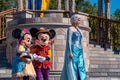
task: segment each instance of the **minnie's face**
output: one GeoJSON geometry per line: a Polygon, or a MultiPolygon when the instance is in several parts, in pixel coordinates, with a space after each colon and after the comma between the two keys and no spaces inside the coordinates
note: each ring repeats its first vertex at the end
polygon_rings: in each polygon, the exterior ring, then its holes
{"type": "Polygon", "coordinates": [[[50,38],[50,36],[46,33],[41,33],[38,35],[38,39],[40,43],[40,45],[46,46],[47,45],[48,45],[50,38]]]}
{"type": "Polygon", "coordinates": [[[26,34],[25,33],[24,38],[21,43],[24,45],[24,46],[29,48],[31,46],[32,36],[30,34],[26,34]]]}

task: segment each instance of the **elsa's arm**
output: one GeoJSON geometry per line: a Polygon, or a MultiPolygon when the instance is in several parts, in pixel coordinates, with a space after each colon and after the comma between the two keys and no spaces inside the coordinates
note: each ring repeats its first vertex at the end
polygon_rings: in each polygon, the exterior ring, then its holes
{"type": "Polygon", "coordinates": [[[71,26],[68,30],[68,38],[69,50],[70,50],[69,53],[69,58],[72,59],[73,59],[72,48],[71,50],[72,40],[72,36],[73,32],[71,28],[71,26]]]}

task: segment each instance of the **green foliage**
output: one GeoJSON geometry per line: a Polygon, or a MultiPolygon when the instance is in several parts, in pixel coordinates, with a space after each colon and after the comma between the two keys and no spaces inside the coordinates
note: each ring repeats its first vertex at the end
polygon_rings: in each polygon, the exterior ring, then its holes
{"type": "Polygon", "coordinates": [[[0,0],[0,12],[3,11],[4,11],[11,8],[12,3],[16,1],[14,0],[0,0]]]}
{"type": "MultiPolygon", "coordinates": [[[[116,33],[113,34],[113,38],[115,38],[114,43],[116,43],[115,46],[112,47],[116,50],[120,50],[120,27],[119,23],[117,23],[119,24],[114,26],[115,30],[113,31],[116,33]],[[115,35],[114,36],[114,34],[115,34],[115,35]]],[[[115,13],[113,15],[113,19],[119,21],[120,21],[120,9],[116,9],[115,13]]]]}
{"type": "MultiPolygon", "coordinates": [[[[49,9],[52,10],[56,10],[57,8],[57,2],[56,1],[58,0],[50,0],[50,4],[49,9]]],[[[61,0],[61,6],[63,10],[64,8],[64,0],[61,0]]]]}
{"type": "Polygon", "coordinates": [[[91,1],[78,0],[76,0],[76,10],[78,11],[85,12],[85,13],[97,15],[97,11],[98,11],[96,4],[93,5],[89,2],[91,1]]]}
{"type": "Polygon", "coordinates": [[[120,21],[120,9],[116,9],[116,11],[115,11],[113,19],[119,21],[120,21]]]}
{"type": "Polygon", "coordinates": [[[56,0],[50,0],[50,2],[49,9],[52,10],[52,9],[55,10],[57,5],[56,4],[56,0]]]}
{"type": "MultiPolygon", "coordinates": [[[[76,6],[76,10],[79,11],[84,12],[90,14],[97,15],[97,9],[98,11],[96,4],[92,5],[89,0],[85,1],[86,0],[75,0],[76,6]]],[[[50,3],[50,8],[48,9],[53,9],[53,10],[57,8],[57,6],[56,2],[57,4],[56,0],[51,0],[50,3]]],[[[64,5],[64,0],[61,0],[61,4],[63,11],[64,9],[65,5],[64,7],[65,3],[64,5]]]]}

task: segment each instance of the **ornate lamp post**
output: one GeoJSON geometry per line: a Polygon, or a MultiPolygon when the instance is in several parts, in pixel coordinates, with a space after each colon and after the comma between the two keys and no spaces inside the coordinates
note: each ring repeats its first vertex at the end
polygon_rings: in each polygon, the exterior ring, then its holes
{"type": "Polygon", "coordinates": [[[110,0],[104,0],[105,4],[105,17],[108,19],[110,19],[110,0]]]}
{"type": "MultiPolygon", "coordinates": [[[[110,27],[108,22],[106,22],[106,28],[105,26],[106,36],[105,34],[106,38],[105,41],[106,45],[105,48],[110,47],[110,42],[111,44],[110,39],[110,27]]],[[[110,19],[110,0],[104,0],[105,4],[105,17],[108,19],[110,19]]]]}
{"type": "MultiPolygon", "coordinates": [[[[99,45],[100,43],[100,41],[104,40],[104,37],[103,32],[104,32],[102,28],[102,25],[101,20],[98,20],[98,26],[97,33],[98,31],[97,36],[97,41],[99,45]]],[[[98,0],[98,16],[101,16],[102,18],[103,14],[103,0],[98,0]]],[[[101,43],[101,45],[102,45],[102,44],[101,43]]]]}
{"type": "Polygon", "coordinates": [[[98,0],[98,16],[103,16],[103,0],[98,0]]]}

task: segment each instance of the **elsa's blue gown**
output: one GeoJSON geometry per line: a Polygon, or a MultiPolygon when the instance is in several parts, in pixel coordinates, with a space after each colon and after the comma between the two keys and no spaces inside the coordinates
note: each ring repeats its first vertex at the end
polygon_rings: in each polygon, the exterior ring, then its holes
{"type": "Polygon", "coordinates": [[[72,27],[70,27],[67,32],[67,37],[66,46],[65,57],[63,69],[60,79],[61,80],[87,80],[86,73],[86,71],[84,61],[83,50],[82,46],[82,42],[81,39],[82,41],[82,36],[80,31],[74,31],[70,28],[72,27]],[[72,58],[74,59],[70,59],[69,57],[71,53],[74,57],[72,58]]]}

